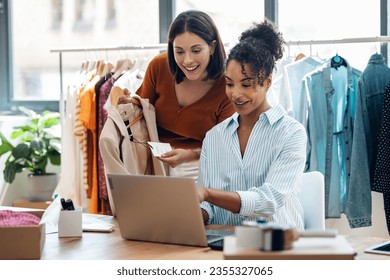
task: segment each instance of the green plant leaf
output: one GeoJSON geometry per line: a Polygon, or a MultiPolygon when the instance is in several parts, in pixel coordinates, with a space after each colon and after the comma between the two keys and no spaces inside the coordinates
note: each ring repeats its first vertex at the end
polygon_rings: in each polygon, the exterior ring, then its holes
{"type": "Polygon", "coordinates": [[[44,128],[48,128],[59,124],[59,114],[51,113],[49,114],[47,114],[42,120],[42,125],[44,128]]]}
{"type": "Polygon", "coordinates": [[[47,156],[42,156],[44,157],[39,158],[39,160],[34,163],[33,170],[30,170],[35,173],[33,174],[40,175],[46,174],[46,168],[48,161],[48,160],[47,156]]]}
{"type": "Polygon", "coordinates": [[[30,142],[30,147],[32,151],[38,154],[40,154],[44,152],[44,150],[45,144],[44,144],[42,139],[38,138],[34,139],[30,142]]]}
{"type": "Polygon", "coordinates": [[[56,151],[60,154],[61,152],[61,148],[62,148],[61,144],[60,139],[53,139],[50,141],[50,145],[51,149],[55,150],[56,151]]]}
{"type": "Polygon", "coordinates": [[[52,150],[48,151],[48,153],[50,162],[54,165],[60,165],[61,163],[61,157],[59,152],[55,150],[52,150]]]}
{"type": "Polygon", "coordinates": [[[28,158],[31,154],[31,151],[29,147],[24,143],[20,143],[14,148],[12,152],[12,156],[16,159],[24,158],[28,158]]]}
{"type": "Polygon", "coordinates": [[[16,173],[19,172],[21,172],[23,170],[23,166],[20,165],[14,162],[13,162],[6,165],[5,168],[3,172],[4,176],[4,180],[9,183],[11,183],[14,181],[16,173]]]}
{"type": "Polygon", "coordinates": [[[6,153],[10,152],[14,148],[12,144],[6,139],[4,135],[0,132],[0,138],[1,142],[0,149],[0,156],[1,156],[6,153]]]}
{"type": "Polygon", "coordinates": [[[20,137],[25,134],[25,131],[19,128],[16,130],[15,130],[12,132],[10,137],[12,138],[10,139],[16,139],[20,137]]]}
{"type": "Polygon", "coordinates": [[[37,118],[38,114],[32,110],[29,109],[23,106],[19,106],[18,109],[22,112],[30,118],[28,119],[32,119],[37,118]]]}

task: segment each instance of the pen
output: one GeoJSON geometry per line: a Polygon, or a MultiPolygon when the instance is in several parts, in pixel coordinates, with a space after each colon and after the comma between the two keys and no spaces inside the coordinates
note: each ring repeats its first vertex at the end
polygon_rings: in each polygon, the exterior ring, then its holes
{"type": "Polygon", "coordinates": [[[65,210],[66,210],[67,206],[66,205],[65,199],[64,198],[61,198],[60,202],[61,200],[62,209],[65,210]]]}
{"type": "Polygon", "coordinates": [[[64,210],[75,210],[75,208],[72,200],[71,199],[67,199],[66,202],[64,198],[61,198],[61,203],[63,211],[64,210]]]}
{"type": "Polygon", "coordinates": [[[72,200],[71,199],[67,199],[66,204],[67,202],[67,210],[75,210],[75,208],[72,200]]]}

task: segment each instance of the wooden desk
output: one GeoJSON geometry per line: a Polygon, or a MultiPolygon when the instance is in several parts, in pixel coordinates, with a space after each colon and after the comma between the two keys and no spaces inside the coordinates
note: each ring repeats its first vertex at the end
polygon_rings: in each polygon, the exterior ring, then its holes
{"type": "Polygon", "coordinates": [[[175,245],[158,243],[144,242],[126,240],[121,237],[116,219],[109,217],[104,217],[103,220],[112,223],[115,229],[112,233],[83,232],[82,238],[58,238],[58,234],[46,234],[46,240],[41,259],[52,260],[125,260],[159,260],[166,259],[171,260],[176,259],[189,260],[193,259],[204,260],[223,260],[222,252],[212,250],[209,248],[175,245]]]}
{"type": "MultiPolygon", "coordinates": [[[[115,230],[110,233],[92,233],[84,232],[82,238],[58,238],[58,234],[47,234],[46,241],[41,259],[60,260],[156,260],[160,260],[164,259],[169,260],[223,260],[223,255],[222,251],[216,251],[206,248],[146,242],[142,242],[126,240],[121,237],[116,219],[109,217],[102,217],[103,220],[114,224],[115,230]]],[[[351,236],[346,236],[348,241],[357,252],[356,259],[385,259],[390,260],[390,256],[364,253],[364,249],[370,246],[386,241],[386,239],[373,237],[351,236]]],[[[221,226],[214,226],[211,228],[221,228],[221,226]]]]}

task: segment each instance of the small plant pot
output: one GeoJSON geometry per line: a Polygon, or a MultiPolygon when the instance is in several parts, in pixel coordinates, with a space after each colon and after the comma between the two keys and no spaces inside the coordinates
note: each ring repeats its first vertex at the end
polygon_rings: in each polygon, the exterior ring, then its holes
{"type": "Polygon", "coordinates": [[[47,201],[52,199],[52,196],[55,189],[57,185],[58,180],[57,175],[56,173],[48,173],[44,175],[42,175],[28,174],[28,178],[27,178],[29,198],[30,201],[47,201]]]}

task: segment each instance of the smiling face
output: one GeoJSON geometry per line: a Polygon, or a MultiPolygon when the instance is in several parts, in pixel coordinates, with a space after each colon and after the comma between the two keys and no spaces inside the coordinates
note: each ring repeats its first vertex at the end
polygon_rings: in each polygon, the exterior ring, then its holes
{"type": "Polygon", "coordinates": [[[207,75],[207,67],[210,60],[210,56],[214,53],[215,46],[215,42],[210,46],[200,37],[192,33],[186,32],[176,36],[173,42],[174,54],[175,60],[180,69],[182,70],[188,80],[199,80],[204,79],[207,75]]]}
{"type": "Polygon", "coordinates": [[[270,107],[266,98],[266,94],[271,84],[272,80],[271,76],[266,78],[262,86],[258,84],[256,76],[250,72],[248,65],[244,65],[244,69],[242,69],[242,64],[235,60],[230,60],[227,66],[225,75],[226,83],[226,93],[229,99],[230,99],[238,114],[243,117],[257,120],[261,113],[267,111],[270,107]]]}

